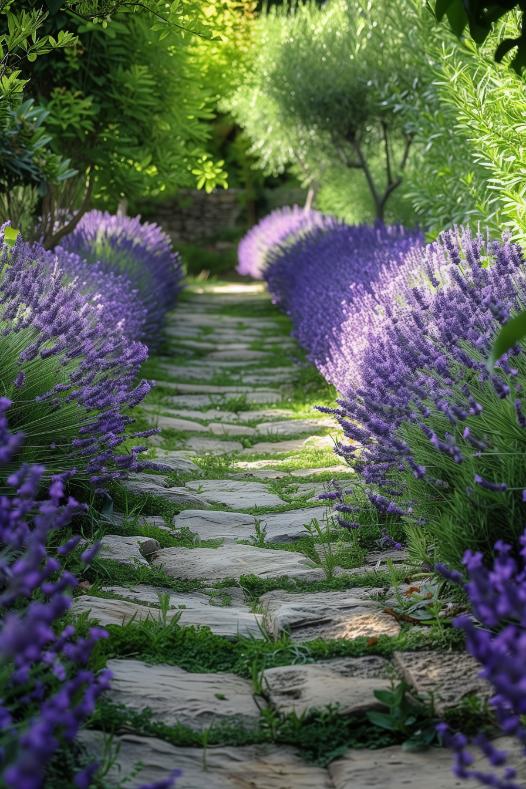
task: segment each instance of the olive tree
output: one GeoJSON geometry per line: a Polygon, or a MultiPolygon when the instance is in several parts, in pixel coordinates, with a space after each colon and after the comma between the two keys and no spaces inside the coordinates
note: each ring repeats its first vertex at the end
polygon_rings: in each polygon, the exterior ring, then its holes
{"type": "Polygon", "coordinates": [[[279,169],[291,163],[306,181],[323,182],[324,176],[337,166],[362,173],[371,197],[376,218],[383,219],[388,200],[400,185],[409,160],[414,132],[399,110],[416,87],[410,54],[399,49],[390,31],[392,14],[401,13],[400,3],[377,0],[330,0],[320,7],[315,2],[304,2],[291,10],[273,9],[261,17],[256,28],[253,60],[246,80],[229,102],[229,108],[253,141],[253,150],[267,169],[279,169]],[[389,36],[389,46],[382,46],[382,38],[389,36]]]}

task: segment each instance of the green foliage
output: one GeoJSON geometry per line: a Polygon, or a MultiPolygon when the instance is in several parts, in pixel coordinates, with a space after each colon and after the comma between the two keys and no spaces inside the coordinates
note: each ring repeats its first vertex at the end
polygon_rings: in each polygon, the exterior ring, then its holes
{"type": "Polygon", "coordinates": [[[306,185],[323,185],[330,182],[336,167],[348,173],[357,170],[362,174],[376,218],[384,217],[387,200],[399,186],[407,163],[412,140],[412,133],[398,110],[401,99],[408,101],[413,88],[414,75],[405,52],[399,45],[400,35],[389,27],[391,15],[402,11],[392,3],[373,3],[368,0],[333,0],[320,8],[310,1],[295,6],[292,13],[289,8],[272,10],[259,19],[254,37],[253,59],[247,77],[237,91],[225,103],[252,141],[252,151],[265,171],[279,173],[291,165],[306,185]],[[372,166],[371,157],[378,159],[381,164],[376,168],[372,166]],[[388,35],[390,45],[386,48],[381,42],[388,35]]]}
{"type": "Polygon", "coordinates": [[[28,82],[23,73],[26,66],[57,50],[71,49],[75,42],[73,34],[65,30],[59,30],[54,37],[44,31],[48,14],[41,9],[22,9],[19,3],[4,0],[0,5],[0,191],[4,205],[0,207],[3,220],[11,217],[5,215],[12,206],[8,196],[15,189],[26,186],[36,187],[41,195],[45,193],[47,182],[60,182],[74,175],[69,163],[50,149],[51,138],[44,128],[48,112],[23,95],[28,82]]]}
{"type": "Polygon", "coordinates": [[[366,713],[368,720],[380,728],[399,735],[403,738],[403,747],[407,750],[418,750],[426,748],[437,738],[436,723],[429,708],[421,702],[412,697],[409,692],[409,687],[406,683],[401,682],[390,690],[378,690],[374,692],[376,699],[388,709],[381,711],[372,710],[366,713]]]}
{"type": "Polygon", "coordinates": [[[526,226],[526,208],[521,173],[524,167],[524,127],[522,115],[524,82],[516,73],[504,66],[495,65],[491,57],[495,43],[501,36],[514,35],[518,28],[518,15],[511,14],[496,24],[484,44],[479,47],[469,38],[460,42],[450,33],[437,25],[433,15],[422,0],[411,0],[406,6],[403,17],[392,19],[404,41],[402,48],[414,58],[414,72],[418,74],[419,86],[409,101],[402,100],[400,110],[415,133],[415,164],[407,178],[408,196],[422,222],[433,238],[446,227],[461,223],[476,228],[480,222],[499,234],[504,226],[516,240],[523,240],[526,226]]]}
{"type": "MultiPolygon", "coordinates": [[[[436,0],[435,7],[435,14],[439,22],[445,15],[452,30],[457,36],[461,36],[468,25],[471,37],[479,44],[483,43],[488,37],[495,23],[504,16],[516,8],[520,10],[523,17],[526,13],[526,2],[522,0],[513,1],[503,0],[495,0],[488,2],[488,0],[436,0]]],[[[499,43],[495,51],[495,61],[500,62],[509,53],[516,50],[510,65],[519,73],[526,65],[526,31],[523,20],[520,34],[503,38],[499,43]]]]}
{"type": "Polygon", "coordinates": [[[526,311],[522,311],[517,315],[509,320],[501,329],[495,339],[488,362],[488,369],[492,370],[496,362],[517,343],[526,336],[526,311]]]}

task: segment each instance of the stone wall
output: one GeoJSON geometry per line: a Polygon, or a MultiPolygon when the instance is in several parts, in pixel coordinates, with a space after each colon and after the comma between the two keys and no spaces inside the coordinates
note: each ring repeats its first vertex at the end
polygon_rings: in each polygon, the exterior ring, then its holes
{"type": "Polygon", "coordinates": [[[196,242],[212,238],[226,229],[234,228],[241,212],[241,199],[242,191],[238,189],[219,189],[209,194],[203,191],[186,189],[178,192],[177,196],[166,201],[153,203],[143,206],[141,212],[144,218],[157,223],[168,233],[174,242],[196,242]]]}

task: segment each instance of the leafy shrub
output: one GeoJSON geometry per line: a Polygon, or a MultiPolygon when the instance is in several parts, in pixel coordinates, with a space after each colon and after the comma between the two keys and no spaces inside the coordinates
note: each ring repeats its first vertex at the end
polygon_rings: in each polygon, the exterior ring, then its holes
{"type": "Polygon", "coordinates": [[[57,253],[63,250],[75,253],[90,263],[96,263],[105,271],[126,275],[137,293],[146,310],[146,314],[142,336],[151,345],[159,341],[159,334],[166,312],[173,307],[182,284],[182,267],[180,257],[172,250],[169,237],[154,223],[141,223],[140,217],[115,216],[105,212],[91,211],[85,215],[72,233],[63,239],[57,253]]]}
{"type": "Polygon", "coordinates": [[[263,276],[265,267],[268,263],[268,254],[274,245],[288,243],[303,231],[311,227],[333,223],[332,219],[323,215],[316,211],[309,211],[296,206],[276,209],[261,220],[257,225],[253,226],[241,240],[238,247],[238,263],[237,270],[240,274],[248,275],[260,280],[263,276]]]}
{"type": "MultiPolygon", "coordinates": [[[[117,454],[132,420],[124,411],[142,400],[150,387],[147,382],[138,380],[140,366],[147,356],[146,346],[126,335],[119,326],[123,318],[122,308],[112,315],[112,302],[105,302],[105,294],[90,286],[89,299],[84,296],[77,280],[66,277],[60,267],[60,250],[54,255],[18,239],[13,247],[4,242],[0,248],[0,381],[2,394],[14,402],[9,416],[13,429],[24,434],[25,442],[20,461],[44,464],[49,474],[75,468],[81,481],[90,479],[96,483],[121,476],[129,468],[138,468],[138,447],[125,454],[117,454]]],[[[125,294],[124,307],[130,303],[125,294]]]]}

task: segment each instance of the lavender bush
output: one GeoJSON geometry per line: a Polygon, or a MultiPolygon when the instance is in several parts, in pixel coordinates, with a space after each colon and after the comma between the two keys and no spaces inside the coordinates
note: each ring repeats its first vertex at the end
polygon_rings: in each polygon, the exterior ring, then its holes
{"type": "MultiPolygon", "coordinates": [[[[360,490],[383,513],[403,517],[414,544],[427,540],[430,555],[459,567],[466,546],[488,553],[500,535],[516,540],[523,530],[526,482],[523,463],[526,419],[523,402],[526,368],[524,355],[518,347],[500,361],[493,373],[485,369],[491,343],[498,329],[514,311],[524,308],[525,267],[521,249],[506,239],[496,243],[460,230],[446,233],[435,243],[424,248],[418,235],[398,229],[348,228],[340,226],[323,233],[314,228],[288,248],[274,248],[265,275],[274,299],[292,316],[295,335],[308,350],[311,358],[343,395],[335,413],[349,442],[338,445],[338,450],[361,474],[356,477],[360,490]]],[[[338,506],[359,522],[359,507],[351,500],[338,506]]]]}
{"type": "Polygon", "coordinates": [[[140,468],[138,446],[128,453],[118,453],[133,420],[125,411],[141,401],[150,388],[148,383],[138,378],[140,367],[147,355],[146,346],[127,335],[125,329],[133,336],[138,327],[134,316],[128,324],[124,315],[125,307],[135,304],[134,297],[125,294],[111,320],[112,302],[117,290],[98,295],[93,287],[87,299],[83,293],[85,287],[77,277],[68,278],[60,265],[60,252],[53,256],[34,245],[29,245],[18,239],[13,248],[3,242],[0,247],[0,380],[2,393],[14,402],[9,416],[13,430],[24,432],[25,438],[21,461],[45,464],[48,475],[74,468],[79,478],[99,483],[120,477],[128,469],[140,468]]]}
{"type": "Polygon", "coordinates": [[[368,225],[349,226],[336,221],[331,221],[322,226],[307,228],[292,244],[274,246],[267,256],[268,264],[264,274],[273,300],[292,318],[293,334],[308,351],[309,357],[323,375],[341,391],[345,379],[347,359],[357,340],[356,332],[348,333],[347,322],[370,292],[381,272],[384,279],[387,275],[385,269],[396,270],[409,251],[423,243],[422,235],[417,231],[409,231],[400,226],[368,225]]]}
{"type": "Polygon", "coordinates": [[[142,330],[142,337],[150,346],[158,342],[160,331],[166,312],[173,307],[182,285],[182,267],[179,255],[173,251],[168,236],[155,224],[141,222],[139,217],[116,216],[94,210],[85,215],[72,233],[63,239],[56,252],[60,255],[63,249],[77,254],[89,263],[96,263],[103,271],[126,276],[137,293],[146,312],[142,330]]]}
{"type": "MultiPolygon", "coordinates": [[[[72,625],[61,626],[59,622],[71,604],[71,592],[77,582],[76,578],[62,568],[61,560],[75,548],[80,538],[76,537],[59,546],[55,555],[50,555],[46,546],[53,532],[63,529],[81,508],[76,501],[64,497],[65,475],[53,477],[47,498],[37,501],[37,495],[43,470],[40,466],[20,465],[14,472],[10,469],[21,447],[23,436],[8,431],[7,414],[13,404],[6,398],[0,398],[0,484],[12,490],[12,496],[0,496],[0,654],[2,663],[0,673],[0,776],[6,789],[41,789],[48,765],[61,745],[73,741],[81,724],[93,711],[96,699],[108,685],[109,672],[105,671],[95,674],[86,667],[95,642],[107,634],[99,628],[92,628],[84,639],[78,636],[72,625]]],[[[90,766],[76,776],[75,787],[88,787],[94,769],[90,766]]],[[[83,553],[83,559],[87,564],[94,554],[95,548],[83,553]]]]}
{"type": "Polygon", "coordinates": [[[278,208],[266,216],[256,225],[251,228],[241,240],[238,247],[238,263],[237,270],[240,274],[250,276],[256,279],[262,279],[268,262],[267,255],[277,244],[285,244],[294,240],[305,230],[312,227],[340,224],[337,220],[313,210],[306,210],[297,206],[278,208]]]}
{"type": "Polygon", "coordinates": [[[517,541],[523,529],[526,480],[523,461],[526,444],[523,392],[526,381],[526,362],[522,350],[517,347],[491,373],[485,368],[491,343],[499,327],[516,310],[523,308],[526,269],[521,249],[508,241],[493,242],[459,231],[451,231],[419,253],[408,256],[390,284],[378,280],[375,295],[380,305],[368,324],[355,320],[354,325],[364,330],[353,371],[336,414],[351,444],[338,449],[348,459],[354,455],[358,441],[361,447],[354,465],[362,473],[370,500],[382,511],[399,513],[410,527],[425,535],[437,558],[458,566],[466,547],[489,553],[499,536],[517,541]]]}
{"type": "MultiPolygon", "coordinates": [[[[526,727],[524,723],[526,712],[526,531],[521,537],[515,555],[511,545],[501,540],[495,544],[495,557],[490,567],[486,567],[481,552],[466,551],[463,562],[468,578],[465,584],[462,574],[444,567],[437,568],[447,578],[464,587],[472,606],[473,616],[464,615],[454,620],[454,625],[464,631],[468,650],[482,665],[481,675],[493,686],[494,694],[491,702],[502,732],[509,737],[513,737],[518,747],[513,749],[516,758],[526,757],[526,727]]],[[[482,733],[471,741],[461,733],[451,733],[445,724],[438,727],[447,745],[455,751],[454,773],[460,778],[470,778],[496,789],[523,789],[523,784],[516,783],[517,773],[506,752],[496,747],[482,733]],[[473,767],[474,752],[480,750],[489,763],[487,768],[473,767]]]]}

